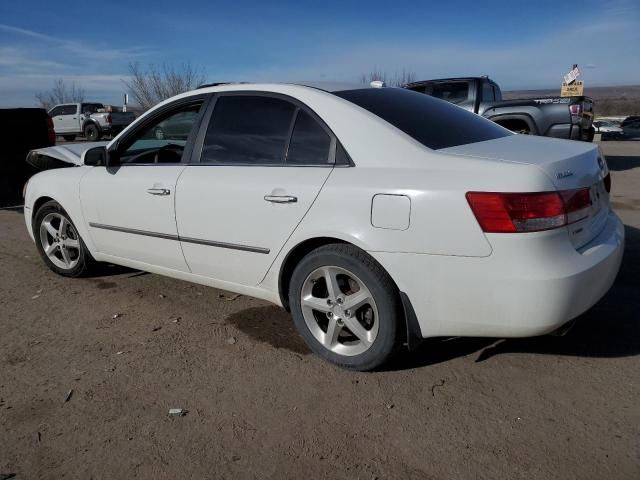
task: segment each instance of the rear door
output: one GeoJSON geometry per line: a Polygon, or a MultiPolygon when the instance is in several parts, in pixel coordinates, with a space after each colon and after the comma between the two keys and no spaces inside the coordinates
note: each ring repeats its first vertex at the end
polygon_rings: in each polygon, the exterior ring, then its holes
{"type": "Polygon", "coordinates": [[[78,104],[68,104],[62,106],[61,113],[58,117],[58,121],[54,120],[54,127],[57,133],[74,133],[79,131],[79,125],[78,104]]]}
{"type": "Polygon", "coordinates": [[[335,137],[311,111],[287,97],[258,94],[233,94],[220,95],[212,107],[211,119],[201,130],[199,143],[194,150],[194,162],[187,166],[177,182],[176,217],[185,259],[193,273],[238,284],[254,285],[260,282],[283,245],[311,206],[333,168],[336,145],[335,137]]]}

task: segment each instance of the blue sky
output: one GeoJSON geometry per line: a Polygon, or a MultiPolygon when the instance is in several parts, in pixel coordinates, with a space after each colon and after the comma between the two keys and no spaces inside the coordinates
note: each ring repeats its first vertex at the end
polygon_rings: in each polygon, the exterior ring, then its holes
{"type": "Polygon", "coordinates": [[[127,77],[129,63],[177,65],[185,61],[202,70],[209,81],[263,81],[318,80],[359,81],[361,74],[376,68],[392,75],[405,69],[421,79],[451,76],[488,74],[506,89],[559,87],[563,75],[573,62],[581,65],[586,85],[640,84],[640,0],[524,1],[448,1],[396,2],[371,0],[364,2],[337,1],[243,2],[137,0],[100,2],[64,1],[64,5],[48,0],[10,1],[0,4],[0,106],[33,106],[35,93],[50,88],[58,77],[84,87],[90,100],[118,103],[125,88],[122,79],[127,77]]]}

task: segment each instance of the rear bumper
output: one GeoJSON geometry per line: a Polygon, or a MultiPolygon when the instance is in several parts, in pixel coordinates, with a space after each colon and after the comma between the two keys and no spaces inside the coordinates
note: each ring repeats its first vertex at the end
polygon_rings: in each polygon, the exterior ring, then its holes
{"type": "Polygon", "coordinates": [[[609,290],[619,270],[624,248],[624,226],[614,213],[610,212],[602,232],[586,246],[576,251],[570,243],[566,230],[528,234],[495,234],[488,236],[494,250],[490,256],[481,258],[375,252],[371,253],[389,272],[402,292],[406,293],[415,311],[423,337],[449,336],[525,337],[545,334],[553,331],[590,308],[609,290]]]}
{"type": "Polygon", "coordinates": [[[551,126],[545,134],[545,136],[556,138],[565,139],[579,140],[591,142],[593,139],[595,131],[593,128],[585,128],[579,125],[572,124],[558,124],[551,126]]]}

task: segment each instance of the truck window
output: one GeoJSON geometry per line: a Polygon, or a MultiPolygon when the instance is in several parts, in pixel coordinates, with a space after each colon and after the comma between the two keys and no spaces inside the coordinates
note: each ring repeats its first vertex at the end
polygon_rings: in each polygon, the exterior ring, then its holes
{"type": "Polygon", "coordinates": [[[469,83],[466,81],[457,81],[453,82],[436,82],[425,84],[424,93],[431,96],[445,100],[450,103],[459,104],[468,99],[469,93],[469,83]]]}
{"type": "Polygon", "coordinates": [[[58,106],[54,108],[49,112],[49,115],[51,118],[61,115],[63,111],[63,107],[62,106],[58,106]]]}
{"type": "Polygon", "coordinates": [[[73,104],[74,105],[64,105],[61,107],[62,111],[57,115],[73,115],[77,113],[77,105],[73,104]]]}
{"type": "Polygon", "coordinates": [[[334,94],[363,108],[386,121],[425,146],[432,149],[438,149],[495,139],[511,135],[508,131],[489,120],[451,104],[424,94],[400,88],[367,88],[334,92],[334,94]]]}
{"type": "Polygon", "coordinates": [[[81,108],[82,113],[95,114],[99,109],[103,109],[105,107],[101,104],[93,103],[85,103],[87,104],[82,104],[82,110],[81,108]]]}
{"type": "Polygon", "coordinates": [[[502,101],[502,97],[500,88],[495,84],[492,84],[492,86],[494,93],[494,97],[495,101],[502,101]]]}
{"type": "Polygon", "coordinates": [[[486,81],[483,81],[482,88],[482,102],[494,102],[495,100],[495,96],[494,91],[490,82],[486,81]]]}

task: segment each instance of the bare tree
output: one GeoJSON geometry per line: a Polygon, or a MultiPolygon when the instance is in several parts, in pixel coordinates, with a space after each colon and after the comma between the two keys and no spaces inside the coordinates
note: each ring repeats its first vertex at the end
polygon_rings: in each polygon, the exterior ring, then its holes
{"type": "Polygon", "coordinates": [[[44,109],[49,110],[56,104],[75,102],[83,102],[85,99],[85,91],[83,88],[79,87],[72,81],[68,86],[62,78],[55,81],[52,90],[36,93],[35,98],[44,109]]]}
{"type": "Polygon", "coordinates": [[[188,63],[181,64],[179,67],[164,65],[160,67],[150,64],[147,69],[143,69],[138,62],[129,64],[130,79],[123,81],[136,101],[142,109],[147,110],[163,100],[192,89],[205,82],[205,77],[201,71],[193,67],[188,63]]]}
{"type": "Polygon", "coordinates": [[[405,69],[403,69],[401,73],[396,72],[391,76],[387,75],[387,72],[374,67],[369,73],[361,75],[361,83],[369,83],[373,81],[382,81],[393,86],[402,86],[408,83],[410,83],[416,80],[416,74],[405,69]]]}

